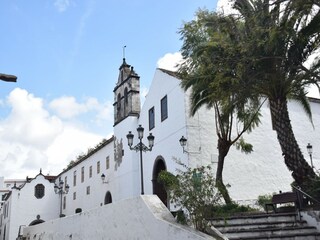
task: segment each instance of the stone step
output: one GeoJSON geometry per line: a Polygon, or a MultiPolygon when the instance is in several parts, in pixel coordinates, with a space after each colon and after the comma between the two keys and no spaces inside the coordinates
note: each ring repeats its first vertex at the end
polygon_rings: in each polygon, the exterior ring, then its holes
{"type": "Polygon", "coordinates": [[[273,235],[258,236],[248,237],[233,237],[227,239],[231,240],[265,240],[269,239],[276,240],[320,240],[320,233],[307,234],[303,233],[297,233],[293,234],[288,234],[279,236],[273,235]]]}
{"type": "Polygon", "coordinates": [[[230,240],[251,240],[255,239],[260,240],[268,239],[279,240],[320,240],[320,234],[314,226],[308,226],[307,221],[301,221],[295,213],[283,213],[261,214],[242,215],[225,218],[214,218],[210,219],[211,224],[225,236],[230,240]]]}
{"type": "Polygon", "coordinates": [[[259,214],[243,216],[235,216],[224,218],[214,218],[208,219],[214,226],[219,225],[226,224],[230,225],[241,224],[254,224],[258,223],[279,222],[287,222],[291,221],[294,222],[298,220],[299,220],[296,214],[294,213],[279,213],[275,214],[259,214]]]}
{"type": "Polygon", "coordinates": [[[307,226],[307,222],[305,221],[293,222],[295,221],[285,221],[281,222],[278,221],[274,222],[267,222],[253,223],[235,224],[231,224],[228,222],[225,224],[217,224],[213,226],[221,232],[233,231],[238,230],[258,229],[272,228],[281,227],[279,228],[298,226],[307,226]]]}
{"type": "Polygon", "coordinates": [[[233,230],[222,232],[222,233],[230,239],[234,238],[235,239],[245,239],[249,237],[253,238],[251,239],[256,239],[260,237],[275,237],[292,235],[294,236],[298,234],[309,235],[313,235],[317,233],[316,228],[308,226],[294,226],[292,227],[279,227],[273,228],[253,229],[233,230]]]}

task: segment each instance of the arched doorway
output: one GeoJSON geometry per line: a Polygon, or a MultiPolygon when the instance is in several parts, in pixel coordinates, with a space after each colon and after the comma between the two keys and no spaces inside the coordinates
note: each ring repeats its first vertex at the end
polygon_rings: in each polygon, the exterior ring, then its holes
{"type": "Polygon", "coordinates": [[[153,176],[152,180],[153,186],[153,194],[157,195],[164,204],[168,207],[168,200],[167,193],[163,185],[164,184],[159,183],[157,179],[160,172],[167,169],[166,166],[165,162],[161,156],[156,158],[153,169],[153,176]]]}
{"type": "Polygon", "coordinates": [[[30,226],[32,226],[45,222],[44,220],[40,219],[40,215],[37,215],[36,219],[32,221],[29,225],[30,226]]]}
{"type": "Polygon", "coordinates": [[[76,215],[77,213],[81,213],[82,211],[82,209],[80,208],[76,208],[75,211],[76,215]]]}
{"type": "Polygon", "coordinates": [[[105,196],[104,204],[106,205],[107,204],[112,203],[112,196],[110,192],[108,191],[105,196]]]}

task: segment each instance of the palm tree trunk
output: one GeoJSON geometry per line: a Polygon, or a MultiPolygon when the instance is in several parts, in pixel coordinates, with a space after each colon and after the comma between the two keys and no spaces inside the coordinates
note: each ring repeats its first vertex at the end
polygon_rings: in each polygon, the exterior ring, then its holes
{"type": "Polygon", "coordinates": [[[218,163],[216,175],[216,186],[222,195],[226,204],[230,204],[233,202],[232,201],[229,194],[227,189],[223,181],[222,172],[223,172],[224,162],[225,158],[229,151],[230,147],[231,146],[229,142],[219,138],[218,141],[218,150],[219,154],[218,159],[218,163]]]}
{"type": "Polygon", "coordinates": [[[315,177],[315,173],[306,160],[305,160],[297,142],[293,132],[289,116],[287,102],[286,100],[273,100],[269,99],[273,128],[276,131],[278,140],[281,148],[285,163],[289,170],[292,171],[292,176],[297,184],[304,189],[309,182],[315,177]]]}

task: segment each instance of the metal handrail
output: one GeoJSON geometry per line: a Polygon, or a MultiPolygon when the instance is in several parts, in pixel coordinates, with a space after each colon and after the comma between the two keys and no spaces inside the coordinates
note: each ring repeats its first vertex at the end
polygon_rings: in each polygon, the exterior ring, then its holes
{"type": "Polygon", "coordinates": [[[301,189],[300,187],[295,187],[297,186],[292,185],[292,187],[300,192],[304,195],[311,199],[313,201],[319,204],[320,204],[320,201],[317,200],[313,197],[308,194],[302,190],[301,189]]]}

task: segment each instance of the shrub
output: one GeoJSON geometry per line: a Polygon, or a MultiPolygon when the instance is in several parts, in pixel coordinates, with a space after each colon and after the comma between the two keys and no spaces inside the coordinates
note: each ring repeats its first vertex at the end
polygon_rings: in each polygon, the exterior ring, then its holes
{"type": "Polygon", "coordinates": [[[212,176],[211,169],[210,167],[200,167],[193,169],[186,167],[184,164],[185,171],[178,170],[178,175],[173,175],[172,173],[165,171],[160,172],[158,180],[163,183],[172,203],[184,210],[186,210],[186,218],[187,222],[193,225],[197,229],[204,232],[209,223],[206,219],[208,212],[212,205],[219,204],[221,196],[215,186],[215,180],[212,176]]]}
{"type": "Polygon", "coordinates": [[[258,198],[257,203],[259,207],[260,207],[266,211],[267,210],[265,204],[267,203],[271,203],[272,201],[272,196],[276,193],[271,193],[273,194],[259,195],[258,198]]]}

